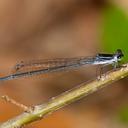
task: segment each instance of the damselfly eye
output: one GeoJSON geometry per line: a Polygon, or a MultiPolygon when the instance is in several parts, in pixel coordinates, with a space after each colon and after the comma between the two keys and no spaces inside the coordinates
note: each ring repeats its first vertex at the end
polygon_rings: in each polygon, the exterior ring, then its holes
{"type": "Polygon", "coordinates": [[[121,56],[117,56],[118,59],[121,59],[121,56]]]}
{"type": "Polygon", "coordinates": [[[124,55],[121,49],[117,49],[116,53],[115,54],[119,60],[120,59],[124,56],[124,55]]]}

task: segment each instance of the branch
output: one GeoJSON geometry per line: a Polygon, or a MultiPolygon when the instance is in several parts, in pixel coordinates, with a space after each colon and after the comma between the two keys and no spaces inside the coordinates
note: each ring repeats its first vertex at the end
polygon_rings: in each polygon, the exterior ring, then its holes
{"type": "Polygon", "coordinates": [[[42,119],[44,116],[50,114],[55,111],[61,108],[86,96],[114,82],[124,78],[124,77],[128,76],[128,64],[124,65],[123,66],[123,67],[114,71],[108,72],[106,75],[102,76],[98,81],[97,79],[89,83],[83,83],[76,87],[71,90],[67,91],[60,95],[51,99],[46,103],[32,107],[31,111],[29,112],[25,112],[20,115],[9,120],[5,122],[0,125],[0,128],[18,128],[35,121],[38,120],[42,119]]]}

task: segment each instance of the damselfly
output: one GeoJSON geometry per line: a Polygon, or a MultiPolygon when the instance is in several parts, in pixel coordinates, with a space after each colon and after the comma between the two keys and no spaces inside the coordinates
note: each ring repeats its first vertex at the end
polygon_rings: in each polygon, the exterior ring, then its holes
{"type": "Polygon", "coordinates": [[[63,71],[73,69],[86,65],[108,65],[112,64],[115,69],[118,65],[118,63],[124,55],[120,49],[116,49],[118,50],[113,54],[104,54],[100,53],[95,56],[91,57],[85,57],[67,58],[61,58],[45,60],[35,60],[26,62],[22,61],[19,63],[15,65],[15,73],[13,73],[10,75],[3,77],[0,78],[0,81],[11,80],[16,78],[30,76],[49,73],[60,71],[63,71]]]}

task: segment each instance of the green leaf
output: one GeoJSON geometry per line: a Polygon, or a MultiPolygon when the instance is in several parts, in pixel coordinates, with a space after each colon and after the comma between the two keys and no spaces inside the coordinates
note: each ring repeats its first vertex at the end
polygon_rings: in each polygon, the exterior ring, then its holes
{"type": "Polygon", "coordinates": [[[128,124],[128,106],[126,104],[124,107],[123,105],[117,113],[118,120],[123,123],[128,124]]]}
{"type": "Polygon", "coordinates": [[[119,8],[114,6],[110,6],[112,7],[106,8],[103,12],[103,21],[102,30],[103,34],[102,39],[102,45],[103,49],[107,50],[105,51],[113,52],[117,49],[122,49],[122,50],[124,53],[125,57],[124,59],[125,61],[128,60],[128,16],[119,8]]]}

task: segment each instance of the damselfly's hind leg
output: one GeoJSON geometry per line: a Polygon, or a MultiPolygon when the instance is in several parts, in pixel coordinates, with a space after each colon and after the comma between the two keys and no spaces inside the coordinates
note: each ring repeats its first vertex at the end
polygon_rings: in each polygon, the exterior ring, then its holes
{"type": "Polygon", "coordinates": [[[100,80],[104,72],[103,69],[104,67],[100,65],[99,65],[96,70],[96,76],[98,80],[100,80]]]}
{"type": "Polygon", "coordinates": [[[101,78],[101,74],[100,76],[101,72],[101,66],[99,66],[101,65],[97,66],[96,71],[96,76],[98,79],[101,78]]]}
{"type": "Polygon", "coordinates": [[[98,80],[102,78],[102,76],[105,76],[106,74],[104,68],[105,70],[105,66],[106,67],[110,64],[105,64],[107,65],[103,65],[98,67],[96,73],[97,71],[96,75],[97,73],[97,78],[98,80]],[[98,71],[99,69],[99,73],[98,75],[98,71]]]}

